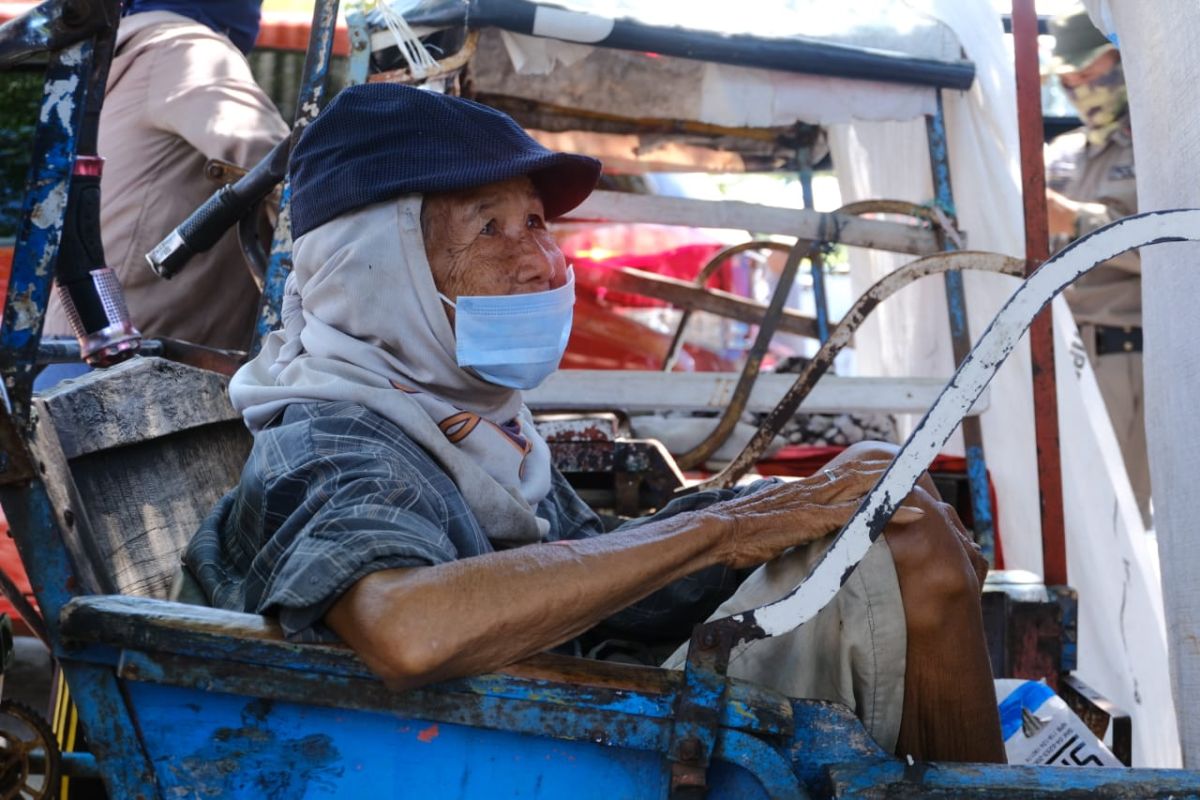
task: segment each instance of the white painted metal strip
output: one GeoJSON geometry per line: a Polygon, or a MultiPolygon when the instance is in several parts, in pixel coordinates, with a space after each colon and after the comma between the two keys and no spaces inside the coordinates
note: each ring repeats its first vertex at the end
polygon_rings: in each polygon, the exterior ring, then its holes
{"type": "MultiPolygon", "coordinates": [[[[704,411],[723,410],[729,403],[738,381],[739,373],[679,372],[591,370],[559,370],[536,389],[524,393],[525,402],[532,408],[572,410],[619,409],[631,412],[674,410],[679,411],[704,411]]],[[[847,377],[828,375],[820,381],[803,403],[800,413],[923,413],[931,407],[945,385],[946,379],[925,378],[847,377]]],[[[764,414],[774,408],[796,379],[797,375],[766,373],[760,375],[751,394],[747,410],[764,414]]],[[[977,414],[987,409],[986,392],[970,413],[977,414]]]]}
{"type": "Polygon", "coordinates": [[[929,255],[942,251],[934,232],[926,227],[802,209],[788,209],[736,201],[716,201],[596,191],[580,206],[567,215],[566,220],[647,223],[741,230],[759,234],[786,235],[806,239],[841,242],[847,245],[919,255],[929,255]]]}

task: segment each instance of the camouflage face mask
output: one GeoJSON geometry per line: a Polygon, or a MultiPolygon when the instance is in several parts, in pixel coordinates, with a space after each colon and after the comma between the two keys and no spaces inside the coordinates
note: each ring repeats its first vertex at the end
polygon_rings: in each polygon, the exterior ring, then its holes
{"type": "Polygon", "coordinates": [[[1119,128],[1128,109],[1128,100],[1122,65],[1118,62],[1108,72],[1092,81],[1073,87],[1064,87],[1066,94],[1077,110],[1086,128],[1088,143],[1098,147],[1103,145],[1114,131],[1119,128]]]}

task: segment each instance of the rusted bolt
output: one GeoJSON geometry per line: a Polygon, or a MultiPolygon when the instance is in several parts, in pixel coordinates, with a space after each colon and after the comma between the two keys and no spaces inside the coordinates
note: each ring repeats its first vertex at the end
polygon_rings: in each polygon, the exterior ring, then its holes
{"type": "Polygon", "coordinates": [[[711,632],[706,632],[702,637],[700,643],[701,648],[706,650],[714,648],[717,643],[716,636],[711,632]]]}
{"type": "Polygon", "coordinates": [[[700,759],[703,751],[701,742],[696,737],[690,737],[681,741],[679,751],[682,759],[688,761],[696,761],[700,759]]]}

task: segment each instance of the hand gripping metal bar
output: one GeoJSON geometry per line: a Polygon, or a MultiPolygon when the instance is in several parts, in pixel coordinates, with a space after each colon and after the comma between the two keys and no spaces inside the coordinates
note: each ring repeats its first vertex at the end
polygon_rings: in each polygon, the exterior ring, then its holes
{"type": "Polygon", "coordinates": [[[783,598],[763,606],[699,626],[697,636],[707,632],[724,646],[786,634],[814,617],[835,596],[875,540],[879,537],[893,514],[1032,323],[1036,314],[1067,286],[1097,266],[1126,251],[1165,242],[1200,241],[1200,209],[1152,212],[1126,217],[1077,240],[1037,269],[1014,293],[999,312],[896,457],[807,578],[783,598]]]}

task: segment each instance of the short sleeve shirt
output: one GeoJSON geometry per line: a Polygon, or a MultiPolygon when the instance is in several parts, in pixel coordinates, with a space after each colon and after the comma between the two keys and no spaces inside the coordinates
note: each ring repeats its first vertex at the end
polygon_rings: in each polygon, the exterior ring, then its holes
{"type": "MultiPolygon", "coordinates": [[[[430,566],[493,552],[494,548],[452,480],[425,451],[388,420],[359,405],[344,402],[289,405],[275,425],[259,432],[237,487],[218,502],[184,552],[184,564],[215,607],[278,616],[287,637],[300,641],[324,641],[336,638],[321,622],[331,605],[357,581],[376,570],[430,566]]],[[[607,624],[620,634],[643,638],[682,636],[734,590],[742,575],[717,566],[680,580],[614,616],[607,624]]],[[[550,492],[534,512],[549,523],[545,542],[603,535],[605,526],[556,470],[550,492]]],[[[711,490],[682,497],[658,513],[662,516],[688,512],[766,485],[767,481],[745,490],[711,490]]]]}

